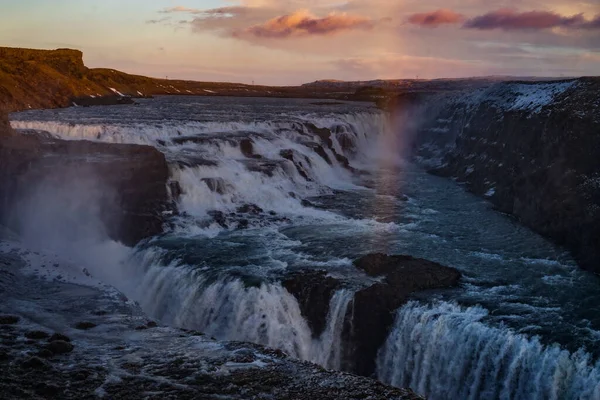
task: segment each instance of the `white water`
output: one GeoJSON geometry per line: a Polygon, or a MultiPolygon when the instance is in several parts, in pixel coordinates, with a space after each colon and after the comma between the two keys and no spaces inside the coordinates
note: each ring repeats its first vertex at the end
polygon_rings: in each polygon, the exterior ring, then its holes
{"type": "MultiPolygon", "coordinates": [[[[255,204],[267,211],[293,216],[336,219],[334,215],[303,206],[301,202],[303,198],[331,193],[333,189],[356,189],[351,172],[344,168],[336,159],[334,152],[349,158],[352,165],[361,168],[373,166],[373,152],[379,135],[390,130],[384,113],[371,111],[360,113],[315,116],[299,114],[263,121],[162,121],[102,124],[28,120],[12,121],[13,128],[46,131],[59,138],[73,140],[90,140],[114,143],[130,143],[158,146],[172,162],[171,169],[172,179],[180,183],[182,194],[179,203],[180,210],[198,219],[206,219],[209,211],[233,212],[243,204],[255,204]],[[308,124],[331,129],[332,149],[310,131],[308,124]],[[240,141],[244,138],[251,139],[254,153],[261,159],[249,159],[241,152],[240,141]],[[220,192],[211,189],[208,181],[218,178],[222,184],[220,192]],[[321,145],[331,164],[314,151],[313,145],[321,145]],[[341,137],[354,144],[346,153],[339,142],[341,137]],[[283,150],[293,152],[294,162],[281,156],[283,150]],[[297,165],[303,170],[309,179],[302,177],[297,165]]],[[[188,224],[186,229],[192,234],[200,233],[195,224],[188,224]]]]}
{"type": "Polygon", "coordinates": [[[413,301],[398,311],[394,327],[378,357],[378,378],[386,383],[402,387],[409,387],[431,399],[526,399],[530,400],[563,399],[600,399],[600,364],[593,365],[590,355],[582,351],[572,354],[556,345],[544,347],[538,339],[515,333],[504,327],[490,327],[483,322],[488,314],[487,310],[477,306],[466,308],[443,302],[428,306],[413,301]]]}
{"type": "Polygon", "coordinates": [[[341,336],[348,307],[353,298],[354,292],[343,289],[338,291],[332,296],[325,331],[315,340],[307,323],[302,315],[296,298],[278,283],[262,283],[257,286],[246,286],[242,280],[230,278],[218,278],[212,281],[199,270],[175,265],[159,266],[156,251],[150,250],[141,254],[140,266],[147,271],[134,274],[143,278],[134,284],[133,294],[145,311],[169,325],[197,330],[226,341],[247,341],[282,350],[293,357],[314,362],[330,369],[341,369],[341,336]]]}
{"type": "MultiPolygon", "coordinates": [[[[531,238],[498,219],[479,234],[475,226],[492,212],[480,211],[474,200],[422,176],[419,194],[431,190],[434,206],[449,205],[434,217],[411,201],[416,220],[400,239],[395,223],[381,224],[369,216],[353,218],[302,204],[302,198],[333,193],[334,189],[355,189],[358,181],[335,160],[332,150],[324,148],[334,165],[329,165],[306,141],[321,142],[316,136],[308,135],[306,122],[332,129],[333,150],[342,155],[340,140],[343,134],[351,134],[358,151],[345,154],[353,167],[367,170],[390,165],[381,155],[394,156],[401,144],[396,136],[388,134],[384,115],[372,112],[328,115],[280,115],[259,120],[238,120],[227,114],[226,120],[188,121],[129,119],[122,116],[106,121],[84,120],[78,113],[95,112],[91,109],[71,109],[74,123],[23,119],[12,123],[16,128],[45,130],[65,139],[84,139],[108,142],[150,144],[163,151],[171,162],[172,178],[180,183],[183,193],[179,201],[180,210],[185,212],[170,240],[186,239],[184,246],[165,249],[195,255],[198,263],[166,262],[157,248],[137,249],[142,260],[120,260],[112,264],[101,251],[93,252],[95,269],[90,271],[139,302],[147,313],[167,324],[201,330],[220,339],[250,341],[278,348],[297,358],[313,361],[329,368],[341,368],[341,333],[353,292],[342,289],[332,297],[325,332],[314,340],[294,297],[272,279],[268,270],[286,271],[289,253],[301,258],[318,245],[321,258],[309,257],[302,265],[330,269],[335,262],[347,267],[358,254],[373,251],[380,230],[388,230],[389,250],[435,258],[468,270],[472,276],[495,280],[495,275],[479,267],[478,262],[494,271],[503,270],[508,280],[516,269],[514,260],[497,255],[509,250],[524,256],[531,238]],[[283,244],[268,236],[266,246],[257,246],[262,258],[251,252],[266,229],[246,231],[256,241],[248,243],[216,237],[207,245],[195,247],[194,235],[223,233],[222,228],[198,223],[213,210],[231,213],[239,206],[251,203],[290,218],[292,227],[309,226],[305,232],[283,244]],[[218,269],[224,265],[261,278],[262,283],[246,286],[242,280],[218,269]],[[260,160],[249,160],[240,152],[239,139],[252,138],[255,153],[264,157],[260,160]],[[280,151],[290,149],[300,158],[310,182],[301,176],[292,162],[281,157],[280,151]],[[275,162],[271,176],[251,168],[255,163],[275,162]],[[435,221],[427,239],[415,234],[428,219],[435,221]],[[223,193],[211,190],[206,178],[223,179],[223,193]],[[480,248],[490,245],[487,237],[503,240],[503,244],[490,250],[480,248]],[[177,139],[188,136],[207,140],[177,144],[177,139]],[[197,158],[210,161],[210,165],[193,161],[197,158]],[[473,262],[472,255],[485,260],[473,262]]],[[[588,355],[582,352],[573,354],[556,346],[544,347],[536,338],[512,333],[508,328],[488,326],[484,308],[463,308],[449,304],[427,306],[414,303],[400,310],[398,320],[379,358],[379,377],[386,382],[409,387],[434,399],[491,398],[565,398],[600,399],[598,367],[591,366],[588,355]]],[[[518,272],[516,282],[531,290],[533,285],[523,279],[545,271],[537,262],[518,272]]],[[[54,238],[54,231],[41,234],[37,216],[30,223],[34,239],[54,238]]],[[[91,258],[86,247],[80,247],[76,261],[86,266],[84,256],[91,258]]],[[[536,313],[541,308],[534,300],[522,295],[523,302],[536,313]]],[[[67,218],[58,213],[49,225],[54,228],[67,218]]],[[[264,213],[259,222],[277,231],[264,213]]],[[[512,284],[502,296],[497,303],[516,292],[512,284]]],[[[401,176],[390,175],[390,187],[396,187],[401,176]]],[[[73,243],[65,239],[63,249],[73,248],[73,243]]],[[[544,249],[539,257],[552,257],[544,249]]],[[[483,287],[476,285],[474,291],[481,292],[483,287]]],[[[544,292],[540,299],[552,298],[544,292]]],[[[355,206],[350,200],[344,206],[355,206]]],[[[62,199],[57,209],[64,208],[62,199]]]]}

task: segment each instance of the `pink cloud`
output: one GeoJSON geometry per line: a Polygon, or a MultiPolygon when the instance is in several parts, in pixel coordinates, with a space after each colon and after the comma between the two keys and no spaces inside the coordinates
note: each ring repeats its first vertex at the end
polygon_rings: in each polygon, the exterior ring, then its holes
{"type": "Polygon", "coordinates": [[[368,30],[373,28],[375,24],[371,19],[358,16],[353,16],[345,14],[331,14],[325,17],[319,18],[305,11],[298,11],[291,14],[280,16],[272,19],[262,24],[252,26],[244,30],[244,33],[260,38],[282,38],[317,35],[329,35],[338,33],[342,31],[355,30],[355,29],[368,30]]]}
{"type": "Polygon", "coordinates": [[[464,20],[464,16],[451,10],[445,9],[440,9],[435,11],[427,13],[419,13],[411,15],[408,20],[409,23],[422,26],[423,27],[435,28],[441,25],[446,24],[456,24],[464,20]]]}
{"type": "Polygon", "coordinates": [[[576,28],[590,29],[594,29],[594,21],[587,21],[583,16],[583,14],[579,14],[568,17],[553,12],[545,11],[532,11],[520,13],[514,10],[508,9],[501,9],[474,18],[467,21],[463,27],[471,29],[488,30],[498,29],[509,30],[540,30],[560,27],[578,29],[576,28]]]}

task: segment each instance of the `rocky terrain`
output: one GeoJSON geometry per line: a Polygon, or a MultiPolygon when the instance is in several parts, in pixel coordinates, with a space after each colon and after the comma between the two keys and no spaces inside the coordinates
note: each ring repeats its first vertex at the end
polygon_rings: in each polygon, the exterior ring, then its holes
{"type": "MultiPolygon", "coordinates": [[[[354,261],[355,267],[369,276],[379,280],[374,283],[356,292],[345,318],[345,324],[343,334],[343,369],[360,375],[369,376],[374,373],[376,354],[388,335],[394,318],[394,312],[408,300],[410,295],[419,291],[456,287],[461,276],[460,271],[432,262],[407,256],[389,256],[382,254],[371,254],[354,261]]],[[[328,276],[325,272],[312,271],[298,274],[284,281],[284,287],[297,298],[303,315],[307,320],[315,337],[323,332],[332,294],[346,284],[342,281],[328,276]]]]}
{"type": "Polygon", "coordinates": [[[316,365],[290,359],[283,353],[252,344],[219,342],[198,332],[163,327],[146,317],[136,304],[115,292],[61,282],[36,279],[27,274],[26,251],[3,245],[0,254],[0,390],[4,399],[89,399],[96,398],[119,399],[266,399],[420,399],[412,391],[389,387],[371,379],[326,370],[316,365]]]}
{"type": "Polygon", "coordinates": [[[273,87],[232,83],[204,82],[162,79],[133,75],[110,69],[99,68],[91,69],[84,65],[82,51],[69,49],[41,50],[0,47],[0,110],[11,112],[32,109],[66,107],[74,105],[89,106],[133,103],[130,98],[150,97],[157,95],[233,96],[332,98],[347,97],[355,92],[333,88],[273,87]]]}
{"type": "Polygon", "coordinates": [[[538,83],[524,82],[501,83],[489,88],[443,96],[439,95],[407,103],[402,101],[399,110],[409,110],[412,117],[419,118],[421,123],[414,138],[417,159],[436,174],[451,177],[464,184],[468,190],[489,200],[499,211],[513,215],[523,224],[570,250],[583,268],[600,273],[600,99],[600,78],[583,78],[576,80],[538,83]]]}
{"type": "Polygon", "coordinates": [[[130,246],[146,238],[162,232],[165,217],[174,211],[167,191],[168,167],[163,154],[149,146],[110,144],[82,141],[64,141],[36,132],[13,134],[4,115],[0,120],[0,223],[20,232],[27,230],[40,230],[43,224],[53,225],[52,229],[58,230],[57,226],[64,226],[64,230],[75,236],[85,235],[89,231],[102,231],[112,238],[130,246]],[[79,225],[80,220],[96,221],[100,228],[79,225]]]}

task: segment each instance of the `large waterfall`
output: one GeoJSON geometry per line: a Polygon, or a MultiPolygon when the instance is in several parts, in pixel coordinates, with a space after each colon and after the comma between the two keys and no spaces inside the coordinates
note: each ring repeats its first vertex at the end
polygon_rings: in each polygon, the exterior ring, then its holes
{"type": "Polygon", "coordinates": [[[352,318],[354,292],[374,282],[352,266],[352,260],[367,253],[380,252],[414,255],[461,269],[465,274],[462,287],[450,294],[450,302],[412,302],[401,308],[377,361],[377,377],[385,383],[408,388],[434,399],[600,399],[600,369],[588,348],[577,352],[556,343],[546,327],[556,324],[559,331],[574,332],[570,343],[588,345],[598,340],[600,294],[596,284],[574,267],[571,259],[543,239],[491,210],[489,205],[465,193],[451,181],[427,175],[421,169],[399,159],[398,154],[407,146],[391,128],[386,113],[364,105],[311,105],[308,101],[286,102],[265,99],[259,106],[238,100],[168,98],[142,102],[140,107],[27,112],[14,119],[14,128],[45,131],[58,138],[152,145],[164,153],[169,161],[172,181],[171,191],[179,209],[166,234],[139,245],[118,259],[79,249],[76,261],[139,303],[146,313],[168,325],[197,330],[222,340],[249,341],[280,349],[295,357],[335,369],[344,369],[342,335],[352,318]],[[281,283],[288,275],[306,270],[323,270],[345,283],[331,294],[324,330],[315,336],[301,312],[299,302],[281,283]],[[493,321],[491,310],[515,325],[509,326],[493,321]],[[527,328],[542,324],[544,329],[518,333],[514,328],[527,328]],[[85,254],[94,254],[93,262],[85,263],[85,254]],[[547,314],[539,313],[541,308],[553,310],[547,314]],[[466,307],[457,304],[482,304],[466,307]],[[578,310],[585,303],[586,312],[578,310]]]}

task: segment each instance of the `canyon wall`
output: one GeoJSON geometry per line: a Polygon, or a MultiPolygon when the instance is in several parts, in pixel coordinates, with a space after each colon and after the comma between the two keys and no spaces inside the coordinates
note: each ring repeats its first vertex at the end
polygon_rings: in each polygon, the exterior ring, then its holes
{"type": "Polygon", "coordinates": [[[539,83],[523,82],[501,83],[489,88],[446,95],[436,95],[409,105],[400,101],[397,111],[411,109],[413,117],[419,118],[420,124],[413,137],[413,148],[416,159],[434,174],[454,178],[472,192],[489,200],[499,211],[513,215],[523,224],[570,250],[578,262],[584,268],[600,274],[600,78],[583,78],[581,79],[539,83]]]}

